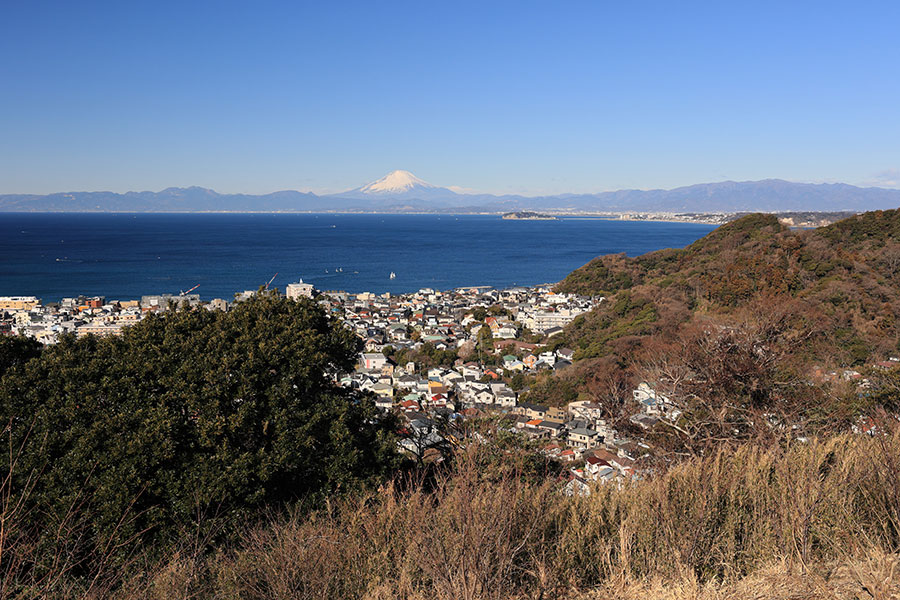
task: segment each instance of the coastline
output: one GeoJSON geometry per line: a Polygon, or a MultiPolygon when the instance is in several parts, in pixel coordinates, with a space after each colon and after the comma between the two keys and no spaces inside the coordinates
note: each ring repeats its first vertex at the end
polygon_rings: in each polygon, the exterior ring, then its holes
{"type": "MultiPolygon", "coordinates": [[[[549,221],[591,219],[611,221],[670,223],[714,225],[721,225],[747,213],[685,213],[683,217],[679,214],[665,213],[654,213],[568,212],[546,211],[547,218],[519,218],[505,217],[509,212],[489,211],[369,211],[352,210],[318,211],[251,211],[247,210],[233,211],[222,210],[212,211],[114,211],[92,210],[64,211],[8,211],[0,210],[0,219],[4,214],[11,215],[219,215],[362,215],[385,216],[446,216],[450,217],[471,216],[495,216],[504,221],[549,221]]],[[[827,215],[836,214],[830,211],[808,211],[807,214],[827,215]]],[[[777,212],[759,211],[764,214],[791,215],[797,212],[777,212]]]]}

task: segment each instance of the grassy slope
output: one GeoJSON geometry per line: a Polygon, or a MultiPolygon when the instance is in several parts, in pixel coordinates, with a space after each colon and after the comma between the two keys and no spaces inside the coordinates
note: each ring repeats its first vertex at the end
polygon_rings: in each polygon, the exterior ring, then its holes
{"type": "Polygon", "coordinates": [[[127,582],[121,598],[213,597],[224,598],[431,598],[436,600],[522,598],[651,598],[794,597],[868,597],[863,586],[885,598],[898,591],[897,551],[900,540],[900,481],[897,477],[900,434],[876,439],[846,436],[781,448],[746,447],[683,463],[662,475],[621,488],[600,485],[590,497],[562,497],[553,483],[529,482],[512,471],[488,474],[477,453],[464,458],[453,472],[439,478],[435,488],[417,484],[401,489],[392,487],[356,500],[339,501],[313,516],[279,517],[261,526],[249,527],[239,543],[212,556],[185,550],[127,582]]]}

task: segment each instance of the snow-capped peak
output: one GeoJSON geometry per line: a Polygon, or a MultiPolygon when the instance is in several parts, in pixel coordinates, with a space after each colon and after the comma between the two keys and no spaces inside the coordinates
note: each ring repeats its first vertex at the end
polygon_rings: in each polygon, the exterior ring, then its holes
{"type": "Polygon", "coordinates": [[[377,194],[392,193],[401,193],[410,191],[414,189],[432,189],[437,187],[418,178],[408,171],[402,170],[395,170],[387,175],[360,188],[359,191],[365,193],[377,194]]]}

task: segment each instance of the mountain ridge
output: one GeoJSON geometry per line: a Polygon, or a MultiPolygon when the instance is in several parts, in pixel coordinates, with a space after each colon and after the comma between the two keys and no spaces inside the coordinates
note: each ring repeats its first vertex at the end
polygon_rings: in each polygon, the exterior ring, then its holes
{"type": "Polygon", "coordinates": [[[63,192],[43,195],[31,194],[0,194],[0,212],[384,212],[393,213],[414,212],[501,213],[518,210],[535,210],[559,213],[626,213],[630,212],[709,213],[809,211],[864,211],[900,207],[900,189],[860,187],[844,183],[800,183],[777,179],[750,181],[726,181],[696,184],[669,189],[627,189],[595,193],[526,196],[514,194],[502,195],[458,192],[426,182],[407,171],[398,170],[365,185],[343,192],[320,195],[292,190],[282,190],[260,195],[223,193],[199,186],[166,188],[160,191],[131,191],[123,193],[104,191],[63,192]]]}

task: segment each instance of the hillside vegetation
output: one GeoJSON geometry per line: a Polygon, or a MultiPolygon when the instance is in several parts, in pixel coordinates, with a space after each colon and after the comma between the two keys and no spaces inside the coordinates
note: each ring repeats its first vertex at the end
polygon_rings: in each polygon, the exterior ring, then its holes
{"type": "Polygon", "coordinates": [[[670,334],[682,323],[702,315],[737,315],[743,309],[768,310],[788,303],[795,313],[805,312],[816,333],[846,348],[846,354],[834,356],[848,364],[860,364],[874,356],[897,351],[899,327],[895,319],[900,303],[900,210],[865,213],[818,229],[797,231],[786,228],[772,215],[750,215],[722,226],[686,248],[662,250],[630,259],[622,254],[599,257],[569,275],[556,287],[559,292],[608,295],[610,302],[570,328],[567,339],[579,348],[583,357],[598,356],[612,351],[606,341],[641,332],[670,334]],[[614,333],[603,332],[606,324],[622,328],[614,333]]]}
{"type": "Polygon", "coordinates": [[[288,512],[242,528],[234,540],[209,553],[196,538],[186,535],[174,550],[127,573],[100,567],[90,585],[63,577],[59,588],[34,586],[31,597],[54,598],[85,597],[135,599],[200,598],[289,600],[297,598],[349,600],[401,598],[423,600],[559,598],[576,600],[594,598],[893,598],[900,590],[896,574],[900,541],[900,431],[877,438],[843,436],[817,442],[770,448],[753,445],[682,463],[662,475],[623,487],[601,486],[589,497],[561,495],[554,480],[537,481],[512,468],[496,468],[494,458],[478,447],[459,457],[455,467],[431,479],[405,480],[359,496],[340,498],[311,513],[288,512]]]}
{"type": "Polygon", "coordinates": [[[539,382],[536,399],[550,400],[558,389],[578,388],[589,398],[621,405],[630,386],[646,380],[685,410],[682,420],[665,431],[674,450],[698,451],[722,441],[770,435],[788,426],[809,434],[845,427],[854,419],[883,407],[896,408],[896,400],[859,390],[840,381],[840,373],[854,368],[875,379],[882,377],[872,366],[900,352],[900,211],[869,212],[815,230],[790,230],[771,215],[750,215],[723,226],[684,249],[663,250],[632,258],[621,255],[602,256],[573,272],[557,286],[557,291],[606,296],[606,302],[570,324],[555,345],[572,347],[581,363],[569,374],[539,382]],[[839,377],[822,377],[832,369],[839,377]]]}
{"type": "Polygon", "coordinates": [[[379,420],[373,403],[364,395],[336,386],[329,376],[354,368],[358,340],[310,301],[296,302],[263,294],[228,311],[186,310],[146,318],[119,337],[67,337],[40,352],[23,340],[0,336],[0,417],[5,448],[0,457],[0,580],[0,598],[19,580],[45,583],[61,573],[76,580],[100,569],[123,568],[137,558],[163,555],[187,535],[208,538],[209,543],[229,538],[244,521],[299,503],[317,504],[333,493],[358,491],[391,475],[398,464],[388,422],[379,420]]]}

